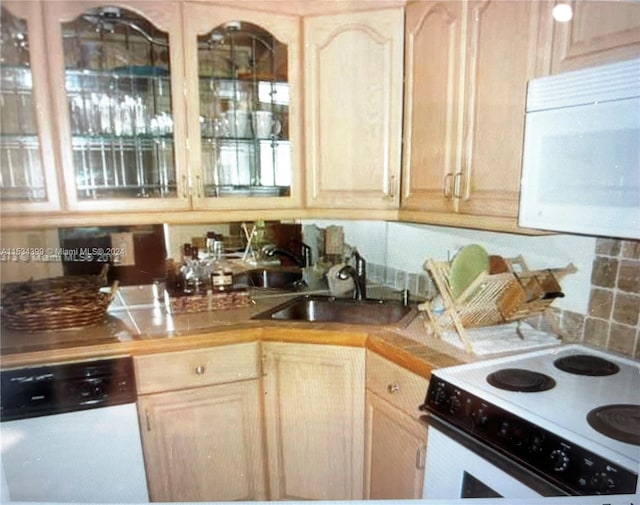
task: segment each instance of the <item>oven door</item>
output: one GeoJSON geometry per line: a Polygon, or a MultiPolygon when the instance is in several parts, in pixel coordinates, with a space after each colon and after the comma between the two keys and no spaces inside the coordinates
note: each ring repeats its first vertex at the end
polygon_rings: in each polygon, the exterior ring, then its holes
{"type": "Polygon", "coordinates": [[[431,499],[488,498],[494,497],[521,498],[568,495],[566,493],[494,450],[479,442],[460,430],[434,416],[430,415],[422,418],[429,426],[423,498],[431,499]]]}

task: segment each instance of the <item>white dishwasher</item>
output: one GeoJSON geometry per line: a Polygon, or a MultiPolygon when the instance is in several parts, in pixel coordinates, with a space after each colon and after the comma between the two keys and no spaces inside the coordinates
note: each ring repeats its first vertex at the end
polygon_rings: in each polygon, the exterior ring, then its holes
{"type": "Polygon", "coordinates": [[[136,397],[133,364],[130,357],[124,357],[9,370],[1,372],[0,429],[2,480],[2,501],[113,503],[138,503],[149,502],[136,405],[136,397]]]}

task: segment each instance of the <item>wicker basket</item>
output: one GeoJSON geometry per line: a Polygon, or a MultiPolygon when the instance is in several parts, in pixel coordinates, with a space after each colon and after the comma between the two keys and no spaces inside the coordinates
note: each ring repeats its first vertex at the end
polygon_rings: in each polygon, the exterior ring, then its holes
{"type": "Polygon", "coordinates": [[[8,329],[22,331],[38,331],[57,330],[84,327],[103,322],[109,305],[117,292],[118,285],[117,281],[110,287],[106,287],[106,269],[103,274],[96,276],[71,276],[50,278],[24,282],[7,284],[3,287],[1,300],[2,308],[1,318],[2,326],[8,329]]]}

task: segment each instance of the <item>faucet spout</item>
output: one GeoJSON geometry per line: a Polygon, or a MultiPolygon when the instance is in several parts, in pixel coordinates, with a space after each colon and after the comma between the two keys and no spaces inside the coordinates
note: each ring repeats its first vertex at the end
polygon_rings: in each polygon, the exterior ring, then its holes
{"type": "Polygon", "coordinates": [[[280,249],[272,246],[268,246],[263,249],[263,253],[268,257],[282,256],[287,258],[294,262],[297,266],[302,268],[308,266],[310,261],[310,255],[306,254],[302,256],[300,256],[286,249],[280,249]]]}
{"type": "Polygon", "coordinates": [[[342,280],[346,280],[350,277],[353,278],[355,287],[354,294],[354,299],[359,300],[366,299],[367,294],[366,281],[366,262],[356,250],[355,257],[355,268],[349,264],[345,266],[338,271],[337,277],[342,280]]]}

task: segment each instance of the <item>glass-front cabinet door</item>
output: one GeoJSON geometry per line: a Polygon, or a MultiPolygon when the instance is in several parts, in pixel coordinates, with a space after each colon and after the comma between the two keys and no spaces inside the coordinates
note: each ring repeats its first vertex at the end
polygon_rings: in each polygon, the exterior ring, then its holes
{"type": "Polygon", "coordinates": [[[299,95],[298,55],[299,21],[294,17],[186,3],[184,7],[185,58],[187,75],[189,154],[194,207],[247,209],[295,206],[300,204],[301,195],[299,149],[299,121],[297,116],[299,95]]]}
{"type": "Polygon", "coordinates": [[[185,166],[185,123],[184,119],[182,39],[179,2],[148,2],[144,1],[110,4],[86,2],[44,2],[48,32],[48,46],[51,53],[51,78],[67,200],[70,209],[91,211],[144,210],[174,210],[189,208],[188,177],[185,166]]]}
{"type": "Polygon", "coordinates": [[[3,1],[1,5],[0,24],[0,200],[3,213],[18,214],[56,210],[60,208],[50,123],[51,119],[51,108],[47,92],[47,75],[41,5],[36,2],[3,1]]]}

